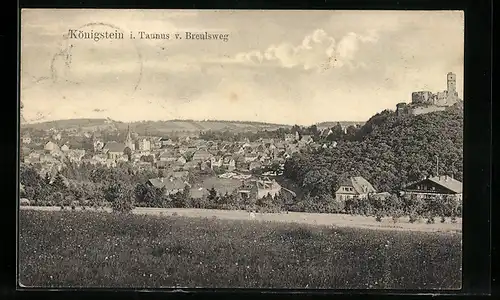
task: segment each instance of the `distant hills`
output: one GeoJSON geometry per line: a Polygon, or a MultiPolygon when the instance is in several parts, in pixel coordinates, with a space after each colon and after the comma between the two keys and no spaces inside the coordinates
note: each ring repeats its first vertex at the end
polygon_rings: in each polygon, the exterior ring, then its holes
{"type": "Polygon", "coordinates": [[[321,129],[322,128],[329,128],[333,127],[339,123],[340,123],[342,127],[354,126],[358,125],[363,126],[361,125],[365,124],[365,121],[329,121],[327,122],[321,122],[316,124],[317,127],[321,129]]]}
{"type": "MultiPolygon", "coordinates": [[[[79,129],[83,131],[110,130],[123,130],[130,126],[133,131],[142,134],[146,133],[153,134],[158,134],[176,132],[192,132],[207,131],[211,130],[216,131],[229,131],[238,132],[245,131],[274,130],[280,128],[288,128],[293,127],[290,125],[266,123],[262,122],[242,121],[208,120],[201,121],[193,120],[178,120],[156,121],[144,121],[127,123],[108,119],[69,119],[67,120],[61,120],[44,122],[27,124],[22,124],[22,129],[29,129],[48,130],[52,128],[60,130],[71,129],[79,129]]],[[[336,126],[337,122],[323,122],[316,125],[320,128],[336,126]]],[[[362,124],[365,122],[350,122],[342,121],[341,125],[362,124]]]]}

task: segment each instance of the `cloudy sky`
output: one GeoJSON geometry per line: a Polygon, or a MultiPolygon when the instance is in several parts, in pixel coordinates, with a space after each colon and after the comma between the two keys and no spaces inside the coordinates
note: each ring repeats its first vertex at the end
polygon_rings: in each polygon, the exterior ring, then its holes
{"type": "Polygon", "coordinates": [[[24,105],[24,118],[29,122],[76,118],[109,118],[122,121],[188,119],[246,120],[305,125],[323,121],[362,121],[385,108],[394,109],[397,102],[410,102],[411,92],[418,90],[441,91],[446,89],[446,74],[451,71],[457,73],[457,91],[462,98],[463,74],[464,22],[462,12],[330,11],[267,11],[51,10],[22,10],[21,21],[21,100],[24,105]],[[98,32],[124,32],[124,40],[76,40],[67,38],[69,28],[98,32]],[[179,32],[183,38],[186,31],[229,34],[229,40],[176,40],[174,34],[179,32]],[[139,39],[139,31],[170,34],[170,40],[139,39]],[[130,39],[131,31],[137,38],[130,39]]]}

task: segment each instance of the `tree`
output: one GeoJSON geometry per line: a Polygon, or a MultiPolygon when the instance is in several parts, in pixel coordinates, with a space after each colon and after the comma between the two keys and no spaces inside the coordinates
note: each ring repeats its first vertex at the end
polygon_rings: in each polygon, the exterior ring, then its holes
{"type": "Polygon", "coordinates": [[[60,191],[62,191],[66,190],[67,187],[63,177],[61,173],[58,172],[54,178],[54,180],[52,184],[52,186],[56,189],[60,191]]]}
{"type": "Polygon", "coordinates": [[[121,183],[112,183],[112,184],[104,188],[104,197],[107,201],[111,203],[113,210],[117,212],[124,213],[130,212],[134,208],[133,199],[133,191],[125,185],[121,183]]]}
{"type": "Polygon", "coordinates": [[[212,188],[208,190],[208,194],[209,192],[207,199],[210,203],[216,203],[217,197],[217,192],[213,186],[212,188]]]}
{"type": "Polygon", "coordinates": [[[189,186],[186,185],[183,190],[182,192],[179,192],[173,195],[171,195],[172,201],[174,206],[178,208],[187,208],[192,206],[189,186]]]}
{"type": "Polygon", "coordinates": [[[395,224],[403,214],[403,203],[401,199],[392,193],[391,195],[389,195],[385,201],[386,213],[386,215],[391,216],[395,224]]]}
{"type": "Polygon", "coordinates": [[[424,210],[424,201],[420,198],[413,194],[409,195],[405,195],[403,198],[403,208],[404,214],[407,214],[410,218],[410,223],[414,223],[417,219],[421,217],[424,210]]]}
{"type": "Polygon", "coordinates": [[[311,125],[308,129],[308,133],[313,136],[315,136],[319,135],[319,131],[318,130],[317,125],[311,125]]]}

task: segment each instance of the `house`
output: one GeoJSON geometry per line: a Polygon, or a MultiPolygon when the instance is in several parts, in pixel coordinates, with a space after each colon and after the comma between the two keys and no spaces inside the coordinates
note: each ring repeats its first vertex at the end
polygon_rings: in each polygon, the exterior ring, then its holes
{"type": "Polygon", "coordinates": [[[187,162],[187,160],[182,156],[180,156],[176,161],[177,164],[182,165],[186,164],[187,162]]]}
{"type": "Polygon", "coordinates": [[[52,138],[57,141],[61,140],[61,134],[59,133],[57,133],[53,135],[52,138]]]}
{"type": "Polygon", "coordinates": [[[64,144],[61,148],[61,151],[66,152],[70,150],[68,149],[70,149],[68,144],[64,144]]]}
{"type": "Polygon", "coordinates": [[[70,161],[75,162],[79,162],[85,155],[86,151],[82,149],[74,149],[72,150],[68,150],[66,156],[70,161]]]}
{"type": "Polygon", "coordinates": [[[258,159],[258,155],[255,153],[251,153],[244,156],[244,162],[252,162],[258,159]]]}
{"type": "Polygon", "coordinates": [[[177,160],[178,160],[178,156],[173,153],[173,151],[163,151],[159,156],[159,161],[166,162],[173,162],[177,160]]]}
{"type": "Polygon", "coordinates": [[[190,185],[185,181],[180,179],[172,177],[166,178],[160,177],[162,178],[157,178],[149,179],[147,182],[148,185],[151,186],[158,188],[164,188],[165,190],[165,194],[168,195],[175,194],[183,191],[185,187],[190,185]]]}
{"type": "Polygon", "coordinates": [[[206,150],[202,149],[200,149],[193,154],[193,156],[192,160],[195,161],[200,162],[209,161],[213,155],[206,150]]]}
{"type": "Polygon", "coordinates": [[[190,161],[186,163],[185,163],[183,167],[183,170],[188,170],[199,169],[200,167],[200,163],[195,161],[190,161]]]}
{"type": "Polygon", "coordinates": [[[40,163],[51,163],[53,164],[58,162],[56,158],[49,154],[44,154],[40,156],[40,163]]]}
{"type": "Polygon", "coordinates": [[[160,161],[156,161],[154,164],[157,169],[167,169],[171,167],[173,163],[174,162],[160,161]]]}
{"type": "Polygon", "coordinates": [[[211,160],[211,166],[212,170],[214,168],[219,168],[223,166],[223,159],[222,157],[218,157],[212,156],[210,162],[211,160]]]}
{"type": "Polygon", "coordinates": [[[124,154],[123,154],[120,156],[116,157],[116,161],[119,162],[124,162],[128,161],[128,156],[124,154]]]}
{"type": "Polygon", "coordinates": [[[50,141],[45,144],[44,149],[46,151],[52,152],[53,151],[60,150],[59,146],[55,143],[51,141],[50,141]]]}
{"type": "Polygon", "coordinates": [[[235,159],[230,156],[225,156],[223,159],[223,166],[227,168],[228,171],[233,171],[236,167],[236,163],[235,159]]]}
{"type": "Polygon", "coordinates": [[[165,147],[171,146],[176,144],[170,139],[165,137],[164,137],[160,139],[160,143],[162,148],[165,147]]]}
{"type": "Polygon", "coordinates": [[[264,178],[260,180],[257,180],[255,183],[257,190],[257,199],[261,199],[266,196],[269,195],[274,198],[281,190],[281,186],[273,179],[274,180],[269,180],[269,178],[264,178]]]}
{"type": "Polygon", "coordinates": [[[167,177],[171,177],[179,179],[187,179],[189,175],[189,172],[187,171],[172,171],[167,174],[167,177]]]}
{"type": "Polygon", "coordinates": [[[452,196],[461,201],[462,199],[462,182],[459,181],[449,176],[445,175],[443,176],[437,176],[426,178],[417,182],[409,184],[403,188],[402,193],[403,194],[415,195],[419,198],[424,199],[430,198],[434,196],[452,196]]]}
{"type": "Polygon", "coordinates": [[[32,140],[30,136],[26,135],[27,136],[23,136],[22,141],[22,143],[26,144],[30,144],[32,140]]]}
{"type": "Polygon", "coordinates": [[[39,163],[40,161],[40,157],[42,153],[41,153],[38,151],[34,151],[28,154],[28,155],[24,157],[24,162],[28,164],[32,164],[39,163]]]}
{"type": "Polygon", "coordinates": [[[360,199],[366,199],[370,193],[371,194],[376,193],[376,191],[373,187],[365,178],[361,177],[351,177],[341,182],[339,189],[335,192],[335,196],[337,200],[344,200],[351,199],[357,197],[360,199]]]}
{"type": "Polygon", "coordinates": [[[312,143],[313,141],[312,137],[309,135],[303,135],[302,138],[299,143],[303,146],[303,145],[307,145],[312,143]]]}
{"type": "Polygon", "coordinates": [[[333,134],[333,132],[330,128],[326,128],[321,132],[320,136],[322,137],[326,137],[330,135],[331,134],[333,134]]]}
{"type": "Polygon", "coordinates": [[[251,170],[257,169],[262,167],[262,163],[259,161],[258,160],[250,162],[248,169],[251,170]]]}
{"type": "Polygon", "coordinates": [[[295,140],[295,135],[293,134],[286,134],[285,136],[285,140],[286,142],[290,142],[295,140]]]}
{"type": "Polygon", "coordinates": [[[151,149],[151,142],[147,139],[144,138],[144,139],[138,141],[138,146],[137,148],[141,151],[150,151],[151,149]]]}
{"type": "Polygon", "coordinates": [[[92,164],[98,163],[101,164],[106,164],[107,159],[107,155],[103,154],[97,154],[93,156],[91,160],[93,162],[92,164]]]}

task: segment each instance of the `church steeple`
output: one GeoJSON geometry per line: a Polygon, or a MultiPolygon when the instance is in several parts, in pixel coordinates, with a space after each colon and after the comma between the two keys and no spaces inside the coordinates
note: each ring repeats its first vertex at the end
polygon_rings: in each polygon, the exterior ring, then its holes
{"type": "Polygon", "coordinates": [[[126,138],[125,143],[126,147],[130,148],[131,150],[135,150],[134,143],[132,139],[130,129],[130,125],[128,125],[127,137],[126,138]]]}

